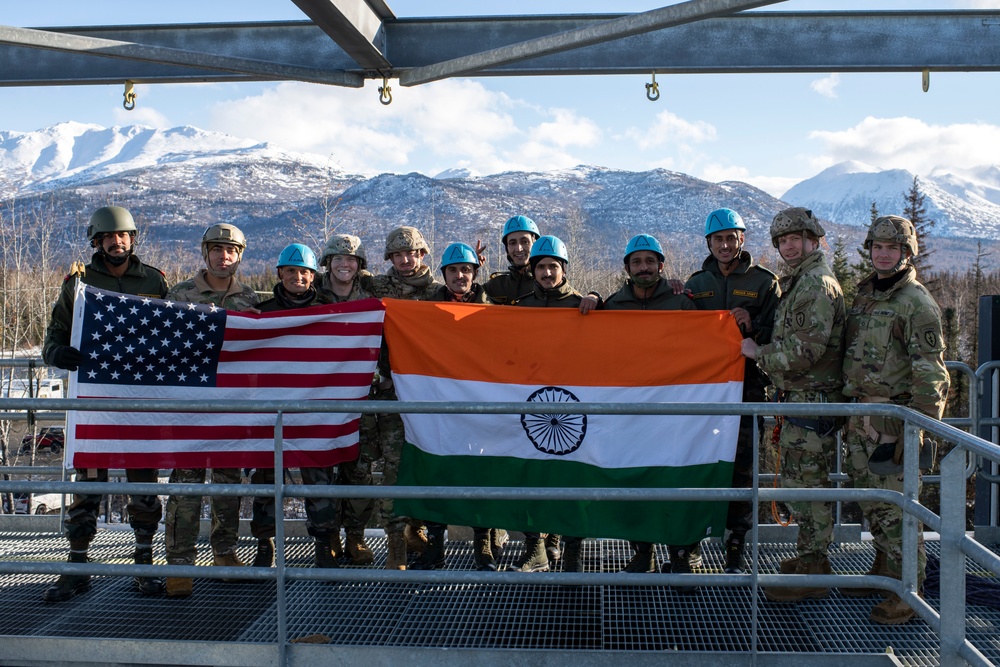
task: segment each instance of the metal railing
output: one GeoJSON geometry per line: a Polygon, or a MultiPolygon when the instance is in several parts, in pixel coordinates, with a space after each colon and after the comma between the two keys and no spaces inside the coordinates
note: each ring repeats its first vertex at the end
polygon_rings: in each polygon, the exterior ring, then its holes
{"type": "MultiPolygon", "coordinates": [[[[754,501],[755,524],[751,541],[750,574],[653,574],[642,577],[621,577],[613,573],[540,573],[529,578],[532,585],[750,586],[753,598],[753,653],[756,649],[758,592],[761,586],[787,587],[810,586],[847,588],[872,587],[894,592],[910,605],[940,637],[941,664],[991,664],[965,637],[964,557],[969,557],[986,569],[1000,575],[1000,558],[965,534],[965,476],[967,452],[991,461],[1000,461],[999,446],[909,409],[889,404],[656,404],[581,403],[574,406],[574,413],[601,415],[783,415],[816,417],[869,415],[898,418],[904,422],[904,493],[875,489],[761,489],[758,474],[751,489],[613,489],[575,488],[543,489],[459,487],[363,487],[287,485],[279,474],[274,485],[178,484],[138,484],[115,482],[0,481],[0,491],[70,493],[83,489],[88,493],[111,493],[273,497],[280,508],[284,497],[397,498],[455,498],[473,500],[567,500],[672,501],[677,500],[754,501]],[[902,580],[861,575],[777,575],[760,573],[756,519],[758,501],[873,501],[895,504],[904,510],[902,580]],[[920,504],[918,496],[918,435],[921,429],[955,446],[942,465],[942,504],[940,517],[920,504]],[[941,583],[940,614],[918,594],[916,552],[919,521],[941,534],[941,583]]],[[[289,580],[327,580],[337,582],[422,582],[455,584],[526,583],[517,573],[433,571],[323,570],[285,567],[283,521],[276,522],[276,568],[168,566],[171,576],[276,580],[278,664],[284,665],[287,644],[285,587],[289,580]]],[[[565,404],[345,401],[319,406],[286,401],[174,401],[148,400],[131,408],[137,411],[228,412],[275,413],[275,468],[283,468],[282,434],[284,414],[309,412],[362,413],[480,414],[565,413],[565,404]]],[[[0,562],[0,573],[162,576],[164,566],[10,562],[0,562]]],[[[103,410],[120,407],[105,399],[3,399],[0,408],[19,410],[103,410]]]]}

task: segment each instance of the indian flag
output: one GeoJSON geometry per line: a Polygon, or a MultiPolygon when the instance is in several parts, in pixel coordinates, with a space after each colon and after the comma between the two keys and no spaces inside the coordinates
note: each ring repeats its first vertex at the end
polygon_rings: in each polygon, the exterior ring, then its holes
{"type": "MultiPolygon", "coordinates": [[[[429,486],[640,488],[729,488],[739,423],[738,416],[574,415],[572,405],[579,402],[654,403],[658,402],[706,404],[741,401],[744,361],[740,353],[740,333],[728,311],[598,311],[583,315],[575,309],[541,309],[390,300],[386,300],[385,330],[396,391],[401,401],[423,401],[565,403],[566,414],[459,415],[403,414],[406,438],[397,484],[429,486]]],[[[444,523],[647,541],[681,545],[724,531],[726,502],[578,501],[472,501],[434,499],[395,501],[398,514],[444,523]]]]}

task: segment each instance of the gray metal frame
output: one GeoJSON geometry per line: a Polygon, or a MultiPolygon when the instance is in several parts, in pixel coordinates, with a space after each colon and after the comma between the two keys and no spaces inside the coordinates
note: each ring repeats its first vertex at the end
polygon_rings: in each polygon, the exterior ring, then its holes
{"type": "Polygon", "coordinates": [[[740,8],[779,3],[721,0],[695,0],[640,14],[522,16],[398,19],[381,2],[356,0],[296,0],[313,22],[228,23],[26,29],[0,25],[0,86],[190,82],[292,80],[350,86],[361,86],[364,79],[398,78],[406,86],[450,76],[503,76],[666,73],[718,73],[1000,71],[1000,11],[735,12],[740,8]]]}
{"type": "MultiPolygon", "coordinates": [[[[657,404],[580,403],[577,408],[581,414],[736,415],[850,416],[868,414],[895,418],[905,421],[904,493],[870,489],[761,489],[756,472],[752,489],[544,489],[452,487],[339,487],[287,485],[279,475],[273,485],[85,483],[86,492],[115,493],[274,497],[279,506],[285,496],[363,498],[426,498],[570,500],[753,500],[755,509],[759,501],[818,500],[823,501],[872,500],[899,505],[905,512],[902,581],[864,575],[780,575],[760,574],[755,525],[750,574],[652,574],[641,577],[622,577],[613,573],[549,573],[530,576],[530,585],[707,586],[750,586],[755,600],[753,622],[756,654],[756,600],[760,586],[793,587],[804,585],[845,588],[873,587],[897,593],[939,634],[941,665],[989,665],[989,661],[965,638],[965,557],[1000,576],[1000,558],[964,532],[966,452],[993,461],[1000,461],[1000,447],[907,408],[889,404],[657,404]],[[921,505],[918,496],[918,443],[920,429],[955,445],[942,466],[942,505],[940,518],[921,505]],[[941,610],[940,615],[918,595],[916,554],[918,521],[941,534],[941,610]]],[[[284,523],[277,522],[275,569],[171,567],[171,576],[277,580],[278,638],[278,665],[287,665],[285,582],[318,579],[336,582],[421,582],[447,584],[526,583],[519,573],[287,569],[284,561],[284,523]]],[[[320,406],[287,401],[178,401],[150,400],[134,407],[138,411],[229,412],[275,412],[275,467],[282,469],[282,418],[285,413],[320,412],[455,414],[521,414],[529,404],[512,402],[475,404],[428,402],[346,401],[320,406]]],[[[51,563],[0,561],[0,573],[154,576],[162,574],[162,566],[51,563]]],[[[114,408],[114,401],[93,399],[1,399],[0,410],[98,410],[114,408]]],[[[84,484],[76,482],[0,481],[0,492],[36,491],[70,493],[84,484]]],[[[530,404],[532,412],[563,413],[566,406],[530,404]]]]}

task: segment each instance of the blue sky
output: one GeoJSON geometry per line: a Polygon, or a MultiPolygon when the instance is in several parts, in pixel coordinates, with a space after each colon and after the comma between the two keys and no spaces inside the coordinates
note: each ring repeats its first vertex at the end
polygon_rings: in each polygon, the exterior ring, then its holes
{"type": "MultiPolygon", "coordinates": [[[[367,173],[417,171],[432,175],[449,168],[464,167],[481,174],[510,170],[549,170],[587,164],[633,170],[664,167],[709,180],[741,179],[775,194],[837,162],[852,159],[884,168],[903,168],[924,176],[936,170],[959,172],[984,164],[1000,164],[1000,115],[995,102],[1000,73],[934,73],[929,94],[922,92],[919,74],[685,75],[658,77],[662,98],[653,104],[645,99],[646,76],[484,78],[449,80],[408,89],[394,84],[394,102],[388,108],[379,104],[375,82],[359,90],[296,83],[139,85],[136,111],[121,109],[121,86],[0,88],[1,129],[27,132],[68,120],[104,126],[142,124],[164,128],[185,125],[271,142],[286,149],[325,155],[342,169],[367,173]]],[[[5,3],[3,24],[28,27],[223,21],[300,20],[305,17],[290,0],[261,0],[153,3],[118,0],[50,0],[40,3],[5,3]]],[[[566,2],[388,0],[397,16],[644,11],[670,3],[652,1],[566,2]]],[[[790,1],[773,5],[773,10],[872,9],[1000,9],[1000,0],[877,1],[790,1]]]]}

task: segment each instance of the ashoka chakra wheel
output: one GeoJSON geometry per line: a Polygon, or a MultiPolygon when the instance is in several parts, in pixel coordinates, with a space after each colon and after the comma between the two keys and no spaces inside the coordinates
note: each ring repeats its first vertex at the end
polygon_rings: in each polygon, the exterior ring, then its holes
{"type": "MultiPolygon", "coordinates": [[[[555,455],[565,455],[577,450],[585,437],[587,426],[587,416],[578,414],[522,414],[520,420],[529,440],[538,450],[555,455]]],[[[562,388],[549,386],[537,390],[528,397],[527,402],[548,403],[579,403],[579,399],[572,393],[562,388]]]]}

